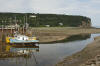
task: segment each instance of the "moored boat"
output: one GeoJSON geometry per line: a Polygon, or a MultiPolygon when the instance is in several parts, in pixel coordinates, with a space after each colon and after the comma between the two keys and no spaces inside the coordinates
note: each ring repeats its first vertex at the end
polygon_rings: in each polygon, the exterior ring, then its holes
{"type": "Polygon", "coordinates": [[[36,39],[38,38],[34,37],[29,37],[25,35],[23,35],[17,34],[19,35],[14,35],[14,37],[6,37],[6,43],[15,44],[22,44],[20,43],[24,44],[33,43],[38,43],[40,41],[36,39]]]}

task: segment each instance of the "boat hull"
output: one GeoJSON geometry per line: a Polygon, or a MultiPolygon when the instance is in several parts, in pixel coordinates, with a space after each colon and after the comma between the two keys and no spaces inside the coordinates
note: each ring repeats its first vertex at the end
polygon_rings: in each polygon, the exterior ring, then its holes
{"type": "Polygon", "coordinates": [[[22,40],[10,39],[10,42],[8,43],[14,43],[19,44],[24,43],[28,44],[29,43],[39,43],[39,41],[37,40],[22,40]]]}
{"type": "Polygon", "coordinates": [[[6,37],[6,43],[9,44],[34,44],[39,43],[39,40],[18,40],[11,37],[6,37]]]}

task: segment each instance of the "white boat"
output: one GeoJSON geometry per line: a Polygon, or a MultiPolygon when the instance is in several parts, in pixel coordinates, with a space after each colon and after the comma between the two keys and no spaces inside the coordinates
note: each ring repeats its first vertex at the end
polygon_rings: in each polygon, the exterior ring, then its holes
{"type": "Polygon", "coordinates": [[[14,35],[14,37],[6,37],[6,43],[14,44],[15,42],[15,44],[24,43],[38,43],[40,41],[36,39],[38,38],[34,37],[29,37],[25,35],[23,35],[17,34],[19,35],[14,35]]]}

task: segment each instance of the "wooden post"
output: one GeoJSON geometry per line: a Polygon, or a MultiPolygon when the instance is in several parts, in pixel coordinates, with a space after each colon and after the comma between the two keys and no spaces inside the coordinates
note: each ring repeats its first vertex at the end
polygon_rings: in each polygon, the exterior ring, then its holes
{"type": "Polygon", "coordinates": [[[11,28],[11,35],[12,33],[12,25],[11,21],[12,23],[12,18],[10,18],[10,22],[11,28]]]}
{"type": "Polygon", "coordinates": [[[3,19],[2,21],[2,34],[3,32],[3,19]]]}
{"type": "Polygon", "coordinates": [[[3,32],[3,24],[2,26],[2,34],[3,32]]]}

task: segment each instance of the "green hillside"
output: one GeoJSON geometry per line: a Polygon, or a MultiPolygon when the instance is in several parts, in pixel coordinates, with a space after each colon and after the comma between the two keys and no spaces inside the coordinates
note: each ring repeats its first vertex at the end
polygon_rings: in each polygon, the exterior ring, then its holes
{"type": "Polygon", "coordinates": [[[47,25],[51,26],[52,27],[64,26],[65,27],[78,27],[83,25],[87,25],[87,26],[91,27],[91,19],[87,17],[83,16],[68,15],[54,14],[39,14],[25,13],[0,13],[0,25],[4,24],[3,25],[15,24],[16,22],[21,25],[22,25],[26,22],[28,22],[31,27],[43,27],[47,25]],[[32,16],[34,16],[32,15],[37,16],[33,18],[32,16]],[[26,21],[26,17],[27,15],[27,19],[26,21]],[[84,22],[86,23],[81,23],[84,22]]]}

